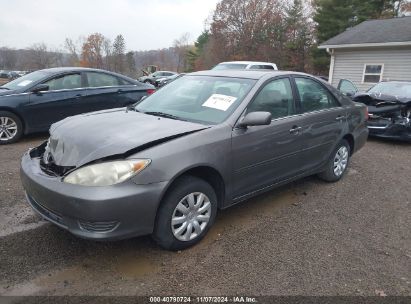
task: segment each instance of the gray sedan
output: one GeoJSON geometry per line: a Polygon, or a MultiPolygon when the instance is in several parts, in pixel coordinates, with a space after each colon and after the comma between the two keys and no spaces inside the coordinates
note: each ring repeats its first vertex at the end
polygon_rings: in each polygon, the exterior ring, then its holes
{"type": "Polygon", "coordinates": [[[342,178],[353,153],[363,146],[368,136],[366,106],[355,103],[321,80],[302,73],[257,71],[204,71],[190,74],[178,79],[132,107],[109,110],[69,117],[51,126],[49,140],[24,154],[21,165],[21,178],[30,206],[46,219],[80,237],[99,240],[120,239],[149,234],[165,249],[179,250],[193,245],[202,239],[212,225],[218,211],[275,187],[306,176],[316,174],[325,181],[334,182],[342,178]]]}

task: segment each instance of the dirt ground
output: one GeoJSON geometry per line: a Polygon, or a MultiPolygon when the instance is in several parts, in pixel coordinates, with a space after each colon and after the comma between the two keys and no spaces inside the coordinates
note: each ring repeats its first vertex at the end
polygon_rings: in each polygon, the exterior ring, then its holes
{"type": "Polygon", "coordinates": [[[265,194],[219,213],[215,226],[201,243],[193,248],[177,253],[160,250],[148,236],[120,242],[102,243],[79,239],[37,217],[26,204],[19,178],[19,162],[22,154],[45,139],[45,135],[36,135],[25,139],[17,144],[0,147],[0,295],[152,295],[300,295],[411,295],[411,214],[410,210],[411,192],[411,145],[375,140],[370,140],[362,150],[352,158],[349,171],[340,182],[333,184],[324,183],[315,177],[309,177],[265,194]]]}

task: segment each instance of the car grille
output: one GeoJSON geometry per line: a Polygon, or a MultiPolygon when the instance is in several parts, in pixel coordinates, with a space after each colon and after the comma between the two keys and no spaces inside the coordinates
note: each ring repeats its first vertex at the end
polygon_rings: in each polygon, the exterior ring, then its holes
{"type": "Polygon", "coordinates": [[[84,230],[91,232],[101,233],[105,233],[110,232],[114,230],[118,227],[120,223],[117,221],[108,221],[96,222],[92,222],[81,220],[79,220],[79,226],[84,230]]]}
{"type": "Polygon", "coordinates": [[[42,171],[48,175],[56,177],[60,177],[64,175],[67,172],[76,167],[72,166],[74,167],[69,167],[59,166],[51,162],[50,162],[46,164],[41,157],[40,162],[40,167],[42,171]]]}

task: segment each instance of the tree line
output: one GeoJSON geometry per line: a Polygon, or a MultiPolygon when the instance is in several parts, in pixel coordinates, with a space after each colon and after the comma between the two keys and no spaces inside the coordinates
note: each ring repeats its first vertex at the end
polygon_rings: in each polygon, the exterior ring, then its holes
{"type": "Polygon", "coordinates": [[[79,39],[65,38],[63,50],[51,49],[44,43],[37,43],[24,50],[16,50],[5,47],[0,47],[0,69],[33,70],[57,66],[78,66],[100,68],[125,74],[134,77],[138,76],[147,65],[154,65],[163,70],[173,70],[179,72],[188,72],[196,70],[208,69],[220,62],[234,60],[253,60],[275,62],[281,69],[308,72],[316,74],[326,74],[328,70],[329,58],[325,51],[318,49],[318,45],[341,32],[366,20],[397,17],[411,12],[411,0],[240,0],[221,0],[210,17],[203,32],[192,45],[189,33],[183,33],[169,48],[147,51],[127,51],[126,42],[121,33],[112,40],[100,33],[94,33],[79,39]]]}

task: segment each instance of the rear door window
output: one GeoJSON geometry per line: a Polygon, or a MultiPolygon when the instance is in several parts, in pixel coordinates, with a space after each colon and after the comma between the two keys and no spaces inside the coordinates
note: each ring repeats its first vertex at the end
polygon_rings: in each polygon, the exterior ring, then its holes
{"type": "Polygon", "coordinates": [[[311,79],[305,78],[301,78],[297,77],[295,80],[301,103],[301,109],[303,113],[308,112],[317,111],[334,107],[338,106],[338,103],[333,95],[324,87],[319,83],[311,79]]]}
{"type": "Polygon", "coordinates": [[[119,78],[110,74],[93,72],[87,72],[86,75],[88,83],[88,87],[107,87],[123,85],[123,81],[119,78]]]}

